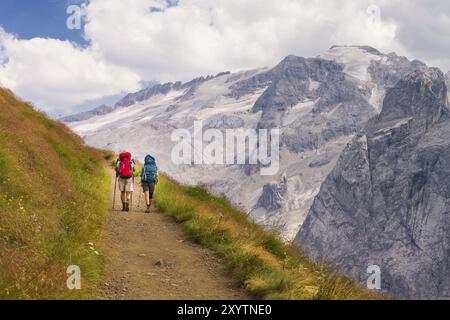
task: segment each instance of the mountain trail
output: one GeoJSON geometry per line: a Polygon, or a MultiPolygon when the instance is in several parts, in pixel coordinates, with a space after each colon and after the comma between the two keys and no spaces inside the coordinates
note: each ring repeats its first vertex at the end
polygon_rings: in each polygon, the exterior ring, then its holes
{"type": "MultiPolygon", "coordinates": [[[[107,224],[105,250],[105,256],[107,257],[105,275],[101,283],[98,295],[99,299],[112,300],[163,300],[167,299],[178,300],[224,300],[247,299],[247,297],[226,274],[226,269],[220,259],[208,250],[191,242],[185,233],[182,226],[175,223],[168,217],[153,209],[151,214],[145,214],[145,204],[143,195],[139,197],[141,189],[136,180],[132,212],[127,213],[121,212],[120,193],[117,189],[115,210],[110,210],[107,224]]],[[[111,200],[114,195],[111,191],[111,200]]]]}

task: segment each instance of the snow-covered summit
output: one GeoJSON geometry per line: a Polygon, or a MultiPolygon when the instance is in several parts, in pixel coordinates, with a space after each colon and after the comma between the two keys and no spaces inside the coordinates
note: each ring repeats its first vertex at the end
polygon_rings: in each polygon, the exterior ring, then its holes
{"type": "Polygon", "coordinates": [[[371,79],[369,71],[369,67],[373,61],[387,60],[387,57],[382,54],[377,50],[373,48],[364,46],[332,46],[328,51],[318,56],[319,58],[336,61],[345,65],[344,71],[348,74],[362,81],[368,81],[371,79]]]}

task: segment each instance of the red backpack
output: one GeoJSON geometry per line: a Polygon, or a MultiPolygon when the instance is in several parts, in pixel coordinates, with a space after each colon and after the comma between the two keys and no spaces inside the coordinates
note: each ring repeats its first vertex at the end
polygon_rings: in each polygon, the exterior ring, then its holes
{"type": "Polygon", "coordinates": [[[126,153],[121,153],[119,156],[120,164],[119,169],[118,167],[120,177],[123,178],[131,178],[133,175],[131,163],[131,154],[128,152],[124,152],[126,153]]]}

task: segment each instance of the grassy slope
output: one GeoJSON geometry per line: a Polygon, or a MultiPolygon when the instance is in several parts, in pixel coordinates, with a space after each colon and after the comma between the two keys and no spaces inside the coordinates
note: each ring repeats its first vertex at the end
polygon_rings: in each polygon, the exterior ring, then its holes
{"type": "Polygon", "coordinates": [[[384,297],[375,292],[371,292],[342,276],[333,273],[325,267],[312,263],[307,259],[293,246],[285,245],[276,234],[265,231],[247,219],[245,215],[232,207],[226,199],[212,196],[202,188],[181,186],[169,178],[162,176],[158,185],[155,200],[156,204],[162,212],[166,213],[179,223],[183,223],[187,231],[194,240],[214,251],[224,258],[233,277],[242,286],[255,298],[272,299],[379,299],[384,297]]]}
{"type": "Polygon", "coordinates": [[[102,226],[106,215],[110,183],[110,179],[104,167],[101,152],[84,146],[80,138],[71,133],[64,125],[50,120],[42,114],[35,111],[27,104],[19,101],[8,91],[0,89],[0,299],[61,298],[89,298],[102,272],[103,259],[90,248],[88,242],[101,245],[102,235],[102,226]],[[77,265],[81,268],[82,280],[82,291],[68,291],[66,285],[67,276],[66,271],[69,265],[77,265]]]}

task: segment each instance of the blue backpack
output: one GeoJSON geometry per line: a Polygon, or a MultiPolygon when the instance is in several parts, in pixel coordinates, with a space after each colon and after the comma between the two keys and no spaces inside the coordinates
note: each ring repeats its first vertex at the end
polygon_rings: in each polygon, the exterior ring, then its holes
{"type": "Polygon", "coordinates": [[[148,154],[145,158],[145,163],[141,173],[141,181],[144,182],[151,183],[155,183],[157,180],[157,173],[158,171],[156,163],[155,158],[149,155],[148,154]]]}

